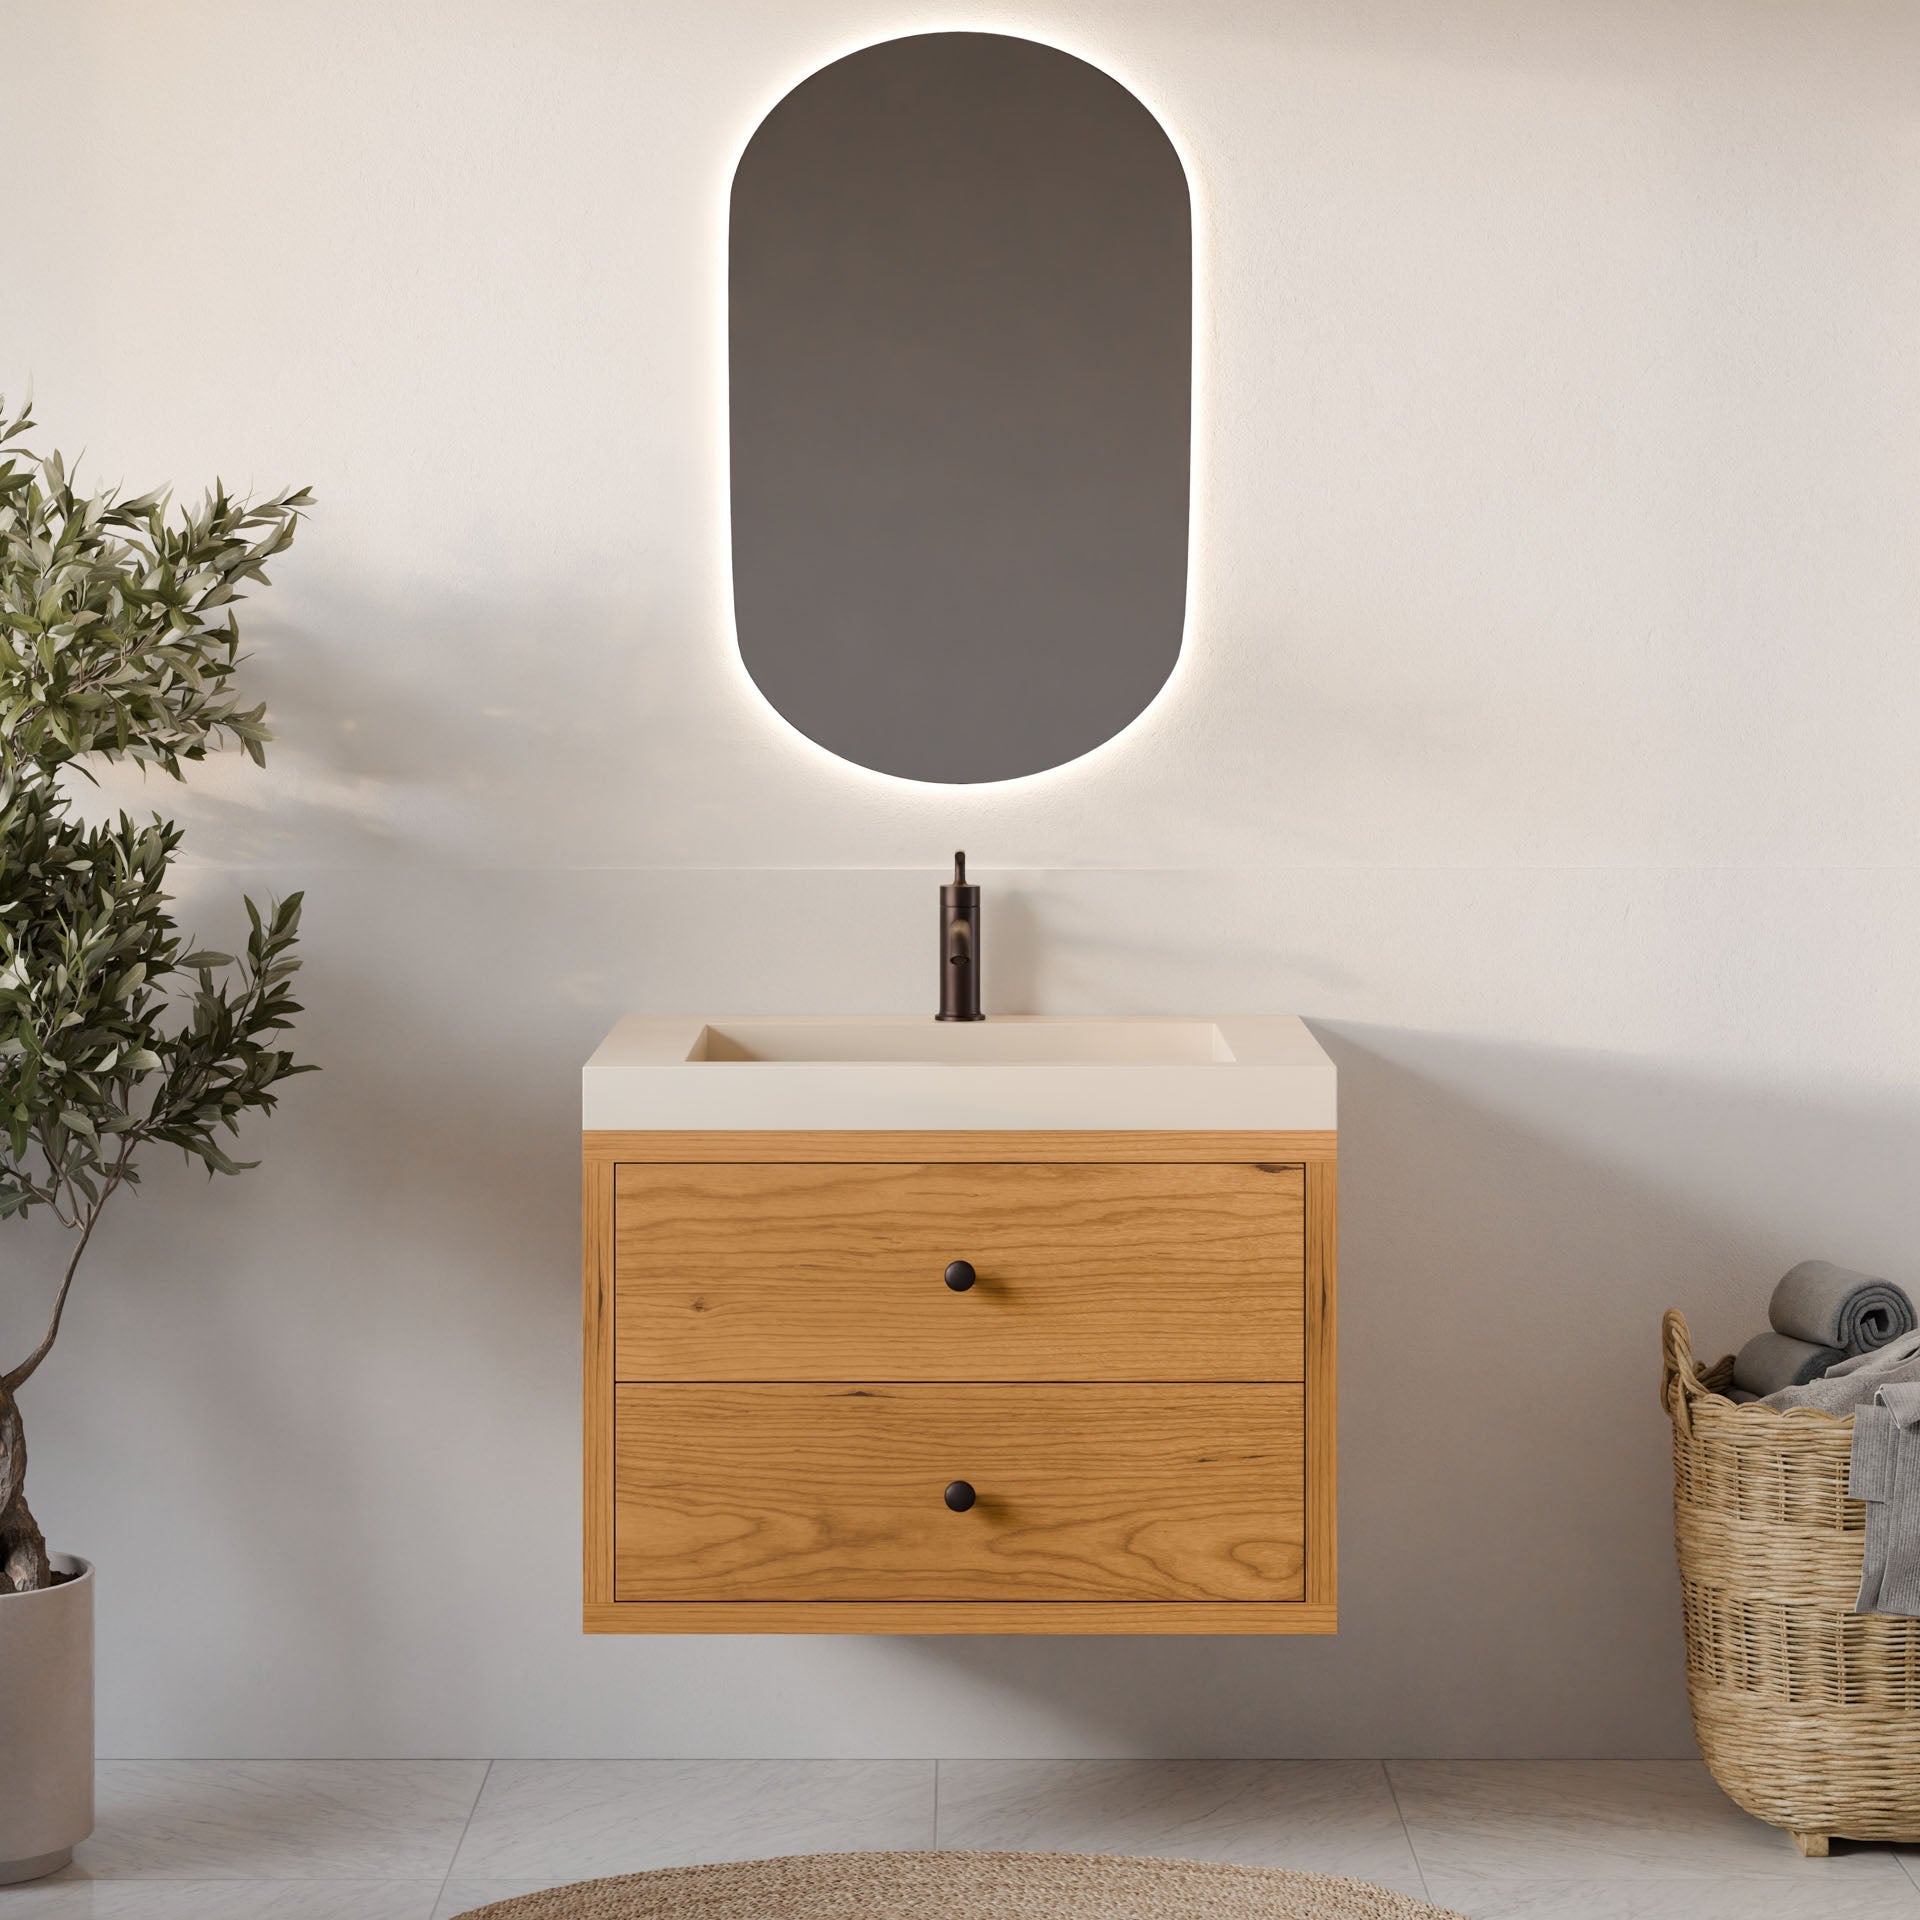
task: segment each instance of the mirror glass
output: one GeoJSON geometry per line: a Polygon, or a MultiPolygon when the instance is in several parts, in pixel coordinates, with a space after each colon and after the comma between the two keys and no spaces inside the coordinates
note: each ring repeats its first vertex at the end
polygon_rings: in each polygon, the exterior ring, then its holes
{"type": "Polygon", "coordinates": [[[1020,777],[1076,758],[1125,728],[1164,685],[1182,645],[1188,555],[1192,288],[1190,199],[1183,166],[1159,122],[1128,89],[1078,57],[1018,37],[958,31],[911,36],[868,47],[813,74],[768,113],[741,157],[732,190],[729,256],[731,492],[735,618],[743,663],[771,704],[805,735],[850,761],[916,780],[967,783],[1020,777]]]}

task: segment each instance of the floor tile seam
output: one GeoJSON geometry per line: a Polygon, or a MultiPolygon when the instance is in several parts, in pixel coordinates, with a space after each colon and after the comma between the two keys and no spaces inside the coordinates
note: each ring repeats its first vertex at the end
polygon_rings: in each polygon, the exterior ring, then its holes
{"type": "Polygon", "coordinates": [[[1420,1880],[1423,1896],[1431,1899],[1425,1867],[1404,1812],[1388,1761],[1383,1758],[1379,1763],[1382,1780],[1386,1786],[1417,1874],[1420,1880]]]}
{"type": "MultiPolygon", "coordinates": [[[[448,1877],[430,1866],[414,1872],[396,1872],[359,1868],[321,1873],[284,1870],[235,1873],[206,1869],[183,1873],[117,1872],[86,1868],[83,1877],[68,1881],[53,1880],[47,1883],[54,1887],[95,1885],[106,1887],[132,1885],[160,1886],[273,1884],[304,1885],[334,1885],[358,1883],[397,1886],[433,1884],[448,1877]]],[[[0,1920],[4,1920],[10,1887],[0,1887],[0,1920]]],[[[22,1881],[21,1887],[34,1887],[42,1883],[22,1881]]]]}
{"type": "Polygon", "coordinates": [[[455,1871],[460,1852],[470,1831],[479,1804],[496,1762],[490,1759],[486,1763],[458,1837],[450,1854],[434,1903],[436,1910],[455,1871]]]}

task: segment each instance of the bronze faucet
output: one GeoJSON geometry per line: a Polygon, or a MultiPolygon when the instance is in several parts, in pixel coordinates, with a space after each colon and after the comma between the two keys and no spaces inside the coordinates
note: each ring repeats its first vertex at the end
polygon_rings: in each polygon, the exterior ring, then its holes
{"type": "Polygon", "coordinates": [[[940,887],[942,964],[939,1021],[977,1021],[983,1018],[980,1001],[981,937],[980,887],[967,883],[964,851],[955,853],[953,881],[940,887]]]}

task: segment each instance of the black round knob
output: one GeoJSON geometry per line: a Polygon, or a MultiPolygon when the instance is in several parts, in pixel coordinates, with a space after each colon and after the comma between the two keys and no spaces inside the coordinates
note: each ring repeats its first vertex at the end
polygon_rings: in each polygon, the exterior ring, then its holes
{"type": "Polygon", "coordinates": [[[959,1260],[949,1263],[944,1271],[945,1284],[951,1290],[958,1292],[970,1289],[975,1283],[977,1276],[974,1268],[968,1261],[959,1260]]]}
{"type": "Polygon", "coordinates": [[[976,1498],[975,1490],[971,1484],[963,1480],[956,1480],[947,1486],[944,1493],[944,1500],[947,1507],[953,1512],[965,1512],[974,1506],[976,1498]]]}

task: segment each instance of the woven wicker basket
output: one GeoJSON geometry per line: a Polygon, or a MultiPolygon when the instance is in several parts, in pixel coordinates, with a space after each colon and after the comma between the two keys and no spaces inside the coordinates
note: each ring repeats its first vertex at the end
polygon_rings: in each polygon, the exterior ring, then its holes
{"type": "Polygon", "coordinates": [[[1689,1698],[1698,1745],[1713,1777],[1733,1801],[1764,1821],[1788,1830],[1804,1854],[1826,1854],[1830,1837],[1912,1842],[1920,1839],[1920,1621],[1854,1614],[1862,1564],[1864,1507],[1845,1497],[1853,1422],[1806,1408],[1783,1412],[1725,1399],[1732,1359],[1701,1372],[1694,1364],[1686,1321],[1671,1310],[1664,1316],[1664,1401],[1674,1426],[1676,1536],[1683,1594],[1689,1698]]]}

